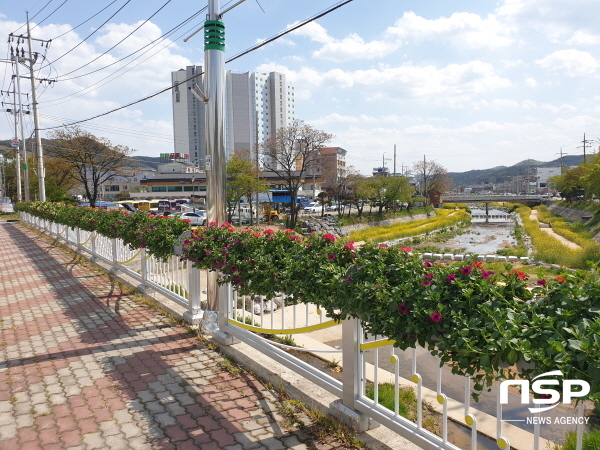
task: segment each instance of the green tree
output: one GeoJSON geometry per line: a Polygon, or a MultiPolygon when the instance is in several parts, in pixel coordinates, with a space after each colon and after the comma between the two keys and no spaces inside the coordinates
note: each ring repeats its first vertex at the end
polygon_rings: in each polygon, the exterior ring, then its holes
{"type": "Polygon", "coordinates": [[[570,202],[578,196],[583,195],[585,185],[584,180],[587,171],[585,167],[581,165],[568,170],[560,176],[551,178],[556,183],[556,187],[560,190],[561,196],[565,198],[570,202]]]}
{"type": "Polygon", "coordinates": [[[268,192],[268,188],[260,179],[259,169],[254,160],[252,160],[249,150],[241,150],[234,153],[227,162],[227,175],[228,179],[227,186],[227,207],[228,219],[231,223],[233,213],[245,196],[251,206],[250,211],[251,216],[249,220],[253,221],[254,208],[251,205],[254,197],[258,207],[258,194],[268,192]]]}

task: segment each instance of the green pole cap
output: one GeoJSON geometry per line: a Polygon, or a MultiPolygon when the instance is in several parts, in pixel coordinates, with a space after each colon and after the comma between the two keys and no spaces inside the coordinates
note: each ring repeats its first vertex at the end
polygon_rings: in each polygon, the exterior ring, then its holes
{"type": "Polygon", "coordinates": [[[207,20],[204,24],[204,49],[207,50],[212,50],[210,49],[225,51],[225,27],[223,22],[214,20],[207,20]]]}

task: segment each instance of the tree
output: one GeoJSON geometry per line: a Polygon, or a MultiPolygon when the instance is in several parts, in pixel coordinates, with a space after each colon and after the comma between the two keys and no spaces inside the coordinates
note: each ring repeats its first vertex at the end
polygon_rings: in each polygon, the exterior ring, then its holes
{"type": "MultiPolygon", "coordinates": [[[[57,158],[46,156],[44,159],[46,198],[48,202],[59,202],[72,201],[72,198],[68,195],[68,191],[76,187],[79,183],[76,177],[72,166],[57,158]]],[[[36,179],[32,191],[36,193],[40,191],[36,179]]],[[[37,160],[34,161],[33,170],[37,170],[37,160]]]]}
{"type": "MultiPolygon", "coordinates": [[[[363,211],[365,204],[369,202],[369,199],[373,197],[374,193],[374,186],[370,182],[370,178],[367,178],[356,171],[348,176],[348,187],[352,192],[351,201],[357,208],[357,214],[359,218],[362,217],[363,211]]],[[[350,215],[350,210],[348,215],[350,215]]]]}
{"type": "Polygon", "coordinates": [[[435,190],[442,192],[442,193],[448,190],[452,185],[452,181],[446,169],[435,161],[433,160],[428,161],[424,160],[414,164],[413,169],[415,175],[420,181],[420,190],[422,195],[427,198],[430,191],[435,190]]]}
{"type": "Polygon", "coordinates": [[[251,206],[250,211],[250,220],[253,221],[254,208],[252,208],[252,200],[256,194],[257,206],[258,204],[258,194],[268,192],[267,187],[259,180],[259,169],[254,160],[251,160],[250,150],[238,150],[227,160],[227,175],[228,179],[227,186],[227,199],[228,205],[227,209],[228,219],[230,222],[235,208],[240,203],[243,197],[246,197],[251,206]]]}
{"type": "Polygon", "coordinates": [[[261,149],[264,156],[264,169],[279,175],[291,196],[290,214],[288,220],[288,226],[293,229],[296,225],[299,210],[296,204],[296,199],[299,188],[304,181],[304,176],[308,168],[319,165],[320,155],[319,149],[332,139],[332,135],[313,128],[302,121],[294,120],[289,127],[281,128],[277,131],[276,135],[261,145],[261,149]]]}
{"type": "Polygon", "coordinates": [[[567,199],[567,201],[571,202],[573,198],[583,195],[585,186],[584,181],[587,172],[585,167],[581,165],[565,171],[561,176],[553,177],[550,180],[554,181],[561,194],[561,196],[567,199]]]}
{"type": "Polygon", "coordinates": [[[124,146],[113,146],[108,139],[97,137],[77,127],[67,127],[56,131],[51,134],[51,143],[47,148],[47,154],[62,161],[72,169],[74,178],[83,185],[86,195],[90,202],[90,206],[94,207],[99,196],[102,183],[115,176],[129,176],[135,168],[128,156],[134,151],[124,146]]]}

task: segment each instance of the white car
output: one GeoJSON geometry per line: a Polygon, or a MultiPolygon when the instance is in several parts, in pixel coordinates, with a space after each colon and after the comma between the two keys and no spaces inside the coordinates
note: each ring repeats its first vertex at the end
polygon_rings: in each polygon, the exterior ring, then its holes
{"type": "Polygon", "coordinates": [[[203,212],[183,212],[179,213],[172,214],[172,216],[183,220],[187,219],[191,221],[191,225],[196,226],[205,226],[207,219],[203,212]]]}
{"type": "Polygon", "coordinates": [[[304,212],[313,213],[321,212],[322,208],[322,206],[321,204],[317,202],[313,202],[306,206],[303,210],[304,212]]]}

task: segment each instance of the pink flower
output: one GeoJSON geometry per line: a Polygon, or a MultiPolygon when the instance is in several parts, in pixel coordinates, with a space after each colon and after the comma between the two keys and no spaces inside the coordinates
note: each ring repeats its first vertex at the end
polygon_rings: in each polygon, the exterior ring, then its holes
{"type": "Polygon", "coordinates": [[[387,248],[390,247],[386,244],[381,244],[380,243],[379,248],[387,248]]]}
{"type": "Polygon", "coordinates": [[[433,267],[434,264],[433,261],[427,261],[423,262],[423,267],[430,268],[428,267],[433,267]]]}
{"type": "Polygon", "coordinates": [[[456,274],[451,273],[447,275],[446,280],[447,283],[453,283],[457,276],[456,274]]]}
{"type": "Polygon", "coordinates": [[[460,270],[463,275],[470,275],[472,272],[472,270],[470,266],[463,266],[460,270]]]}
{"type": "Polygon", "coordinates": [[[412,252],[412,249],[408,247],[404,247],[399,249],[402,251],[408,252],[412,252]]]}
{"type": "Polygon", "coordinates": [[[541,279],[537,281],[537,285],[540,286],[545,286],[547,284],[546,280],[542,279],[541,279]]]}
{"type": "Polygon", "coordinates": [[[336,257],[336,255],[334,254],[329,254],[328,256],[328,260],[334,260],[336,257]]]}
{"type": "Polygon", "coordinates": [[[432,285],[433,283],[432,281],[424,280],[423,282],[422,280],[422,285],[425,287],[432,285]]]}
{"type": "Polygon", "coordinates": [[[493,271],[488,271],[482,270],[481,274],[483,279],[489,279],[491,275],[495,274],[494,273],[493,271]]]}
{"type": "Polygon", "coordinates": [[[256,237],[260,237],[261,235],[261,233],[257,231],[253,232],[252,231],[252,236],[256,237]]]}
{"type": "Polygon", "coordinates": [[[346,280],[345,279],[345,283],[349,284],[353,282],[353,280],[351,276],[348,276],[346,280]]]}
{"type": "Polygon", "coordinates": [[[335,242],[336,241],[336,237],[329,233],[322,235],[322,238],[331,242],[335,242]]]}
{"type": "Polygon", "coordinates": [[[356,247],[354,245],[354,241],[349,241],[348,243],[344,245],[343,249],[346,250],[356,250],[356,247]]]}
{"type": "Polygon", "coordinates": [[[441,321],[443,317],[439,312],[434,312],[434,313],[430,315],[430,317],[432,321],[437,323],[441,321]]]}
{"type": "Polygon", "coordinates": [[[410,311],[407,306],[403,303],[399,303],[398,306],[398,312],[402,314],[409,314],[410,312],[410,311]]]}
{"type": "Polygon", "coordinates": [[[267,229],[263,231],[265,235],[270,235],[275,233],[275,231],[271,229],[267,229]]]}
{"type": "Polygon", "coordinates": [[[222,228],[226,228],[232,225],[230,224],[232,223],[225,222],[222,224],[221,225],[222,228]]]}
{"type": "Polygon", "coordinates": [[[295,232],[294,231],[290,229],[288,229],[284,230],[285,235],[286,234],[290,234],[295,232]]]}
{"type": "Polygon", "coordinates": [[[430,279],[434,278],[434,274],[433,273],[429,273],[425,275],[425,277],[426,279],[430,279]]]}

